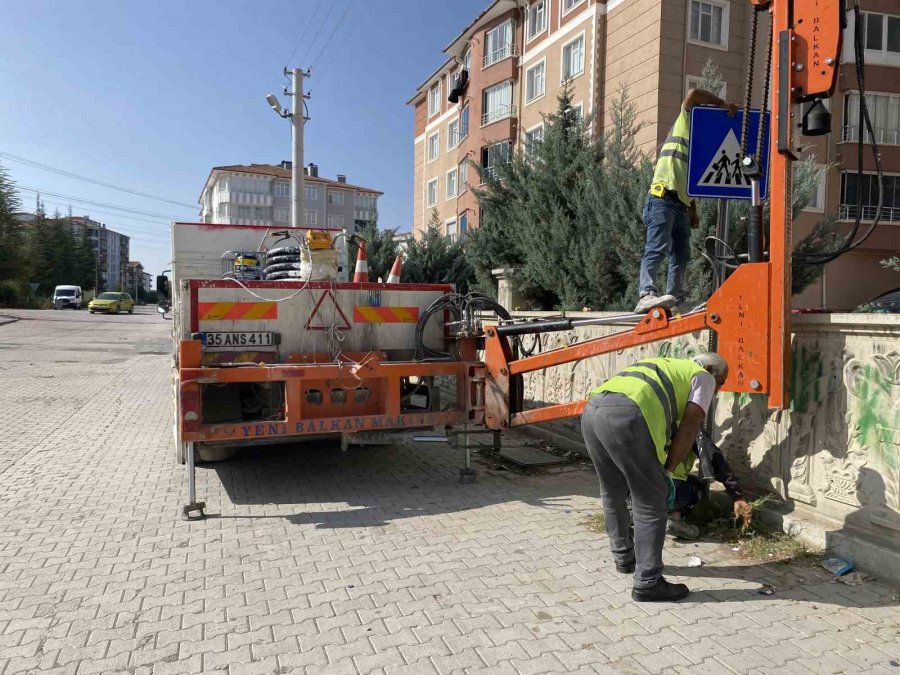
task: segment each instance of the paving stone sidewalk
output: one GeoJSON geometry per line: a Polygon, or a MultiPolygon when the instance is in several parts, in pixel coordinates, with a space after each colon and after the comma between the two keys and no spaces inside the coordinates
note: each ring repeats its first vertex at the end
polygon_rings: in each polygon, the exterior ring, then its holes
{"type": "Polygon", "coordinates": [[[667,576],[688,583],[695,593],[679,604],[634,604],[629,598],[630,579],[614,573],[605,538],[585,529],[584,519],[598,507],[596,480],[587,468],[525,476],[482,467],[478,484],[458,485],[459,454],[442,446],[413,444],[410,435],[391,447],[340,450],[312,445],[247,450],[233,460],[198,468],[198,495],[209,503],[209,520],[187,523],[178,518],[185,499],[185,473],[174,461],[167,326],[143,319],[133,323],[47,322],[32,318],[0,327],[0,365],[6,385],[0,393],[0,423],[7,440],[0,452],[0,675],[27,672],[70,673],[594,673],[900,673],[900,612],[897,590],[877,582],[849,588],[813,566],[748,564],[714,543],[666,545],[667,576]],[[771,597],[756,593],[763,582],[777,588],[771,597]],[[686,560],[696,554],[708,564],[690,569],[686,560]]]}

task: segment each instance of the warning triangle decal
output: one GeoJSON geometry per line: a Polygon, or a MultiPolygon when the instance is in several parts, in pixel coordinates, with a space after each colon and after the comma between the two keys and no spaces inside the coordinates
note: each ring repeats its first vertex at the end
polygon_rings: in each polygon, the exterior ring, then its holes
{"type": "Polygon", "coordinates": [[[741,172],[741,147],[733,130],[729,129],[728,133],[712,158],[703,175],[698,185],[744,188],[751,184],[750,179],[741,172]]]}
{"type": "Polygon", "coordinates": [[[325,290],[316,303],[307,321],[305,328],[308,330],[318,330],[323,331],[333,327],[339,330],[350,330],[352,327],[346,316],[338,304],[334,295],[331,290],[325,290]],[[329,303],[324,302],[327,296],[331,299],[329,303]]]}

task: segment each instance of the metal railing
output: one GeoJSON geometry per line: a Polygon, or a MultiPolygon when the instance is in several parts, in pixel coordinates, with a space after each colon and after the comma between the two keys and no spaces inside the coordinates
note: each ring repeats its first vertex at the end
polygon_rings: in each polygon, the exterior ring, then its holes
{"type": "MultiPolygon", "coordinates": [[[[900,145],[900,128],[888,128],[874,127],[873,129],[876,142],[879,144],[900,145]]],[[[859,138],[859,129],[858,125],[848,125],[843,127],[842,134],[842,140],[846,142],[849,141],[857,141],[859,138]]],[[[867,129],[863,135],[864,142],[870,142],[870,137],[867,129]]]]}
{"type": "Polygon", "coordinates": [[[516,113],[516,106],[514,105],[501,105],[492,110],[489,110],[483,113],[482,118],[482,126],[484,126],[503,119],[515,117],[516,113]]]}
{"type": "Polygon", "coordinates": [[[504,59],[515,55],[515,43],[510,42],[490,53],[485,54],[483,61],[483,67],[487,67],[504,59]]]}
{"type": "MultiPolygon", "coordinates": [[[[860,211],[860,207],[855,204],[841,204],[839,211],[839,219],[855,221],[860,211]]],[[[880,222],[900,223],[900,207],[891,207],[883,206],[881,212],[880,222]]],[[[862,221],[873,221],[877,212],[877,206],[869,205],[865,205],[861,207],[862,221]]]]}

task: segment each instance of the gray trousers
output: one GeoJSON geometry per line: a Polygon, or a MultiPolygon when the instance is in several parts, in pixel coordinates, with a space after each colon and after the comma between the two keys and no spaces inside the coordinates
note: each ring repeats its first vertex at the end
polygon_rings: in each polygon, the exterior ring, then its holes
{"type": "Polygon", "coordinates": [[[583,437],[600,482],[602,504],[611,548],[616,564],[624,566],[635,561],[634,588],[648,588],[654,586],[662,574],[662,554],[667,522],[667,484],[664,467],[660,462],[646,423],[638,406],[623,394],[604,393],[590,398],[581,419],[583,437]],[[626,497],[631,492],[634,526],[633,541],[626,497]]]}

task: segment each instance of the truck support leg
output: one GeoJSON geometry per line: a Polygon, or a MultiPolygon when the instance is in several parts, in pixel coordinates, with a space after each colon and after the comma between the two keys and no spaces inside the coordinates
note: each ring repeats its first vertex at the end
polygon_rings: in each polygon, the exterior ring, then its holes
{"type": "Polygon", "coordinates": [[[182,516],[184,520],[197,520],[206,518],[204,511],[206,506],[205,502],[196,502],[195,465],[195,444],[192,442],[184,444],[185,448],[186,459],[188,478],[188,504],[183,507],[183,512],[182,516]]]}

